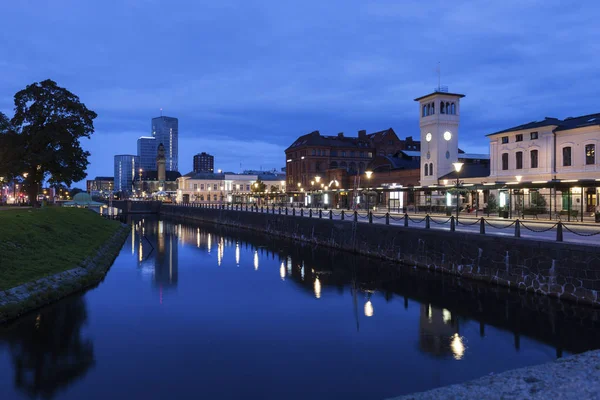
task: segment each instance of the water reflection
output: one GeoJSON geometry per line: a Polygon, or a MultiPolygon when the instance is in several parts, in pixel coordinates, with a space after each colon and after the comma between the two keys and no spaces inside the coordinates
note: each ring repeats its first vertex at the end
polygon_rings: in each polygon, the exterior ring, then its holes
{"type": "Polygon", "coordinates": [[[92,341],[82,335],[82,329],[87,320],[87,312],[84,300],[81,296],[74,296],[63,300],[35,314],[31,314],[23,317],[11,325],[0,327],[0,341],[8,344],[10,356],[13,366],[15,388],[32,398],[38,397],[51,398],[59,391],[67,387],[77,380],[83,378],[94,364],[94,350],[92,341]]]}

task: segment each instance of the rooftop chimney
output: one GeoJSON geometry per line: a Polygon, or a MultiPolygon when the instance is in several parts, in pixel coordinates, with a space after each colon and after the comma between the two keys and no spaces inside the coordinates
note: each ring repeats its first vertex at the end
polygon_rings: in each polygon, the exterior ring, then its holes
{"type": "Polygon", "coordinates": [[[366,139],[366,130],[359,130],[358,133],[358,138],[361,139],[366,139]]]}
{"type": "Polygon", "coordinates": [[[343,138],[344,136],[343,132],[341,132],[337,134],[338,138],[343,138]]]}

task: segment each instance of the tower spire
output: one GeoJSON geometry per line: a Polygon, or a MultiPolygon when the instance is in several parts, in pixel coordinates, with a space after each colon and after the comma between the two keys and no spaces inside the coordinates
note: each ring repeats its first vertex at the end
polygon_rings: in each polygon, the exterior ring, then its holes
{"type": "Polygon", "coordinates": [[[438,77],[438,91],[441,91],[441,63],[438,61],[437,65],[436,70],[438,77]]]}

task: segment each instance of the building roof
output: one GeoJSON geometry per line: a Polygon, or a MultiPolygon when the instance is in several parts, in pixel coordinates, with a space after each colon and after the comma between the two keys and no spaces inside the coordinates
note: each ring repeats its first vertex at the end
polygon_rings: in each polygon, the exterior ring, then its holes
{"type": "MultiPolygon", "coordinates": [[[[460,179],[465,178],[475,178],[479,177],[484,178],[488,178],[490,174],[490,165],[487,163],[481,163],[479,164],[464,164],[461,170],[459,177],[460,179]]],[[[451,172],[439,178],[438,180],[442,180],[446,179],[450,180],[458,178],[456,171],[451,171],[451,172]]]]}
{"type": "Polygon", "coordinates": [[[595,114],[591,114],[578,117],[569,117],[564,120],[559,124],[561,125],[554,130],[556,131],[561,131],[589,126],[600,125],[600,113],[595,114]]]}
{"type": "Polygon", "coordinates": [[[392,127],[387,129],[367,134],[367,137],[372,140],[377,140],[386,137],[389,133],[391,136],[391,134],[395,135],[395,132],[392,127]]]}
{"type": "MultiPolygon", "coordinates": [[[[459,148],[459,159],[490,159],[490,158],[489,154],[466,153],[462,152],[459,148]]],[[[407,150],[402,150],[398,153],[401,153],[408,157],[418,157],[422,156],[420,151],[407,150]]]]}
{"type": "Polygon", "coordinates": [[[428,97],[436,95],[443,95],[456,97],[461,98],[465,97],[465,95],[464,94],[452,93],[440,91],[435,91],[431,93],[424,96],[419,97],[413,100],[415,101],[419,101],[428,97]]]}
{"type": "Polygon", "coordinates": [[[156,138],[152,136],[142,136],[138,138],[138,140],[141,139],[150,139],[155,140],[156,138]]]}
{"type": "Polygon", "coordinates": [[[559,119],[552,117],[545,117],[545,119],[541,121],[534,121],[510,128],[486,135],[486,136],[490,136],[498,134],[505,133],[522,130],[526,130],[533,129],[546,126],[559,125],[562,121],[559,119]]]}
{"type": "Polygon", "coordinates": [[[321,135],[319,131],[313,131],[311,133],[301,136],[290,146],[285,151],[289,150],[295,147],[310,146],[336,147],[345,148],[364,148],[368,149],[372,147],[368,141],[354,137],[345,137],[342,132],[335,136],[327,136],[321,135]]]}
{"type": "Polygon", "coordinates": [[[195,179],[216,180],[224,180],[226,174],[222,173],[206,172],[191,172],[184,175],[183,176],[183,177],[191,179],[195,179]]]}
{"type": "Polygon", "coordinates": [[[114,183],[114,177],[111,176],[111,177],[98,176],[93,179],[97,181],[99,180],[102,181],[113,181],[114,183]]]}

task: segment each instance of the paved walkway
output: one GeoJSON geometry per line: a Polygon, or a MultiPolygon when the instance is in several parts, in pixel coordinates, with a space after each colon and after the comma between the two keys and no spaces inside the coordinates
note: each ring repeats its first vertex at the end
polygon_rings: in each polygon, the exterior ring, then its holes
{"type": "MultiPolygon", "coordinates": [[[[563,219],[563,241],[566,242],[600,246],[600,224],[584,222],[568,222],[563,219]]],[[[531,219],[519,220],[521,238],[551,241],[557,241],[557,221],[548,221],[531,219]]],[[[485,234],[514,237],[516,220],[506,219],[495,217],[484,217],[485,223],[485,234]]],[[[456,228],[456,232],[480,233],[480,219],[473,214],[460,214],[456,228]]],[[[450,217],[438,215],[432,215],[430,221],[430,229],[434,229],[450,231],[450,217]]],[[[408,226],[422,229],[426,229],[425,214],[410,214],[408,226]]],[[[390,225],[404,225],[404,214],[390,214],[390,225]]],[[[373,224],[386,224],[385,212],[374,212],[373,217],[373,224]]],[[[368,216],[366,211],[358,211],[358,223],[368,223],[368,216]]],[[[354,212],[345,210],[345,220],[352,220],[354,212]]],[[[333,210],[333,219],[341,219],[341,210],[333,210]]],[[[322,218],[329,218],[329,210],[322,210],[322,218]]],[[[313,209],[312,218],[319,218],[319,213],[317,209],[313,209]]],[[[303,209],[303,216],[308,219],[309,209],[303,209]]],[[[288,215],[292,215],[292,209],[288,207],[288,215]]],[[[300,216],[300,209],[296,209],[296,216],[300,216]]],[[[267,213],[273,213],[271,207],[267,213]]],[[[279,212],[276,206],[275,213],[279,212]]],[[[267,212],[266,208],[261,212],[267,212]]],[[[286,209],[282,209],[283,214],[286,209]]]]}
{"type": "Polygon", "coordinates": [[[600,349],[558,360],[550,363],[508,371],[500,374],[487,376],[473,381],[400,397],[391,400],[478,399],[575,399],[579,400],[588,399],[600,399],[600,349]]]}

